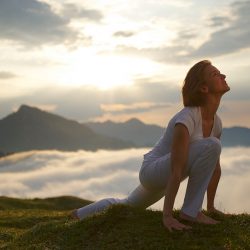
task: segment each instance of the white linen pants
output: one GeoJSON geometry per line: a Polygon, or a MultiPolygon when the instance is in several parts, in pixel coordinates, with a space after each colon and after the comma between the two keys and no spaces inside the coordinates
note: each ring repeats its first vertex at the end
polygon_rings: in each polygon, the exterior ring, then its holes
{"type": "MultiPolygon", "coordinates": [[[[77,209],[77,215],[80,220],[86,217],[102,211],[104,210],[113,204],[126,204],[137,207],[146,208],[158,201],[165,195],[165,191],[168,179],[171,173],[171,167],[170,160],[171,154],[169,153],[159,158],[151,159],[147,159],[143,161],[139,176],[141,184],[124,199],[112,198],[107,198],[90,204],[81,208],[77,209]]],[[[209,183],[220,155],[221,149],[221,143],[216,137],[208,137],[197,141],[190,144],[189,149],[188,163],[182,177],[182,181],[187,177],[189,177],[183,205],[181,211],[186,214],[192,217],[196,217],[198,213],[202,208],[203,199],[209,183]]]]}

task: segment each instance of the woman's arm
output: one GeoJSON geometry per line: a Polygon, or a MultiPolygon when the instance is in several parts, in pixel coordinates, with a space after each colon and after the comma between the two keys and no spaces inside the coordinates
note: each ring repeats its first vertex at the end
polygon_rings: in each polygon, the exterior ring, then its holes
{"type": "Polygon", "coordinates": [[[182,224],[177,220],[173,218],[172,213],[173,208],[176,195],[178,191],[182,176],[184,170],[187,162],[188,156],[189,138],[189,134],[187,128],[182,124],[177,124],[174,129],[173,141],[172,145],[171,154],[171,174],[168,181],[167,179],[167,185],[163,211],[163,222],[166,227],[171,231],[174,229],[181,230],[184,228],[190,228],[182,224]]]}

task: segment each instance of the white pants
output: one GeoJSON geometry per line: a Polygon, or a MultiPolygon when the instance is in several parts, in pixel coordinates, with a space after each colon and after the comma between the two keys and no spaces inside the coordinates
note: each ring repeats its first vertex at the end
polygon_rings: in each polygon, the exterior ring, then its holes
{"type": "MultiPolygon", "coordinates": [[[[145,160],[142,165],[139,175],[141,184],[124,199],[108,198],[95,202],[81,208],[77,209],[77,216],[81,219],[104,210],[113,204],[126,204],[137,207],[146,208],[150,206],[159,200],[165,195],[165,191],[168,179],[171,173],[171,168],[170,159],[171,155],[170,153],[157,159],[145,160]]],[[[182,208],[182,212],[192,217],[196,217],[199,211],[201,210],[204,197],[206,191],[210,180],[221,152],[221,143],[216,137],[208,137],[190,144],[189,150],[188,163],[182,177],[182,181],[187,177],[189,178],[184,201],[182,208]]]]}

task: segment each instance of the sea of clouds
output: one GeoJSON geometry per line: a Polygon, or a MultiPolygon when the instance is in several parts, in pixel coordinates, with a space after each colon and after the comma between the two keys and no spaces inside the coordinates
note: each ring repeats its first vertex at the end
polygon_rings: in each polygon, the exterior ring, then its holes
{"type": "MultiPolygon", "coordinates": [[[[39,198],[69,195],[80,197],[84,199],[97,200],[107,197],[113,197],[122,198],[126,196],[139,184],[138,175],[143,156],[148,150],[146,147],[141,149],[128,149],[115,151],[101,150],[94,152],[83,151],[71,152],[49,151],[32,151],[14,154],[0,159],[0,195],[12,197],[29,198],[39,197],[39,198]]],[[[245,212],[250,213],[250,201],[249,197],[250,183],[250,148],[238,147],[232,148],[224,148],[221,156],[222,176],[217,193],[216,200],[216,204],[218,208],[226,212],[233,213],[241,213],[245,212]]],[[[186,181],[184,181],[181,186],[176,199],[175,207],[180,208],[182,204],[184,196],[186,181]]],[[[154,209],[162,209],[163,199],[150,207],[154,209]]],[[[204,207],[207,204],[204,198],[204,207]]]]}

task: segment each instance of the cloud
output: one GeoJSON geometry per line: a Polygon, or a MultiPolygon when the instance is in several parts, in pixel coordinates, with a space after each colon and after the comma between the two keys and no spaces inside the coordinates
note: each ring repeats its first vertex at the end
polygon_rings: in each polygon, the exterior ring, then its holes
{"type": "Polygon", "coordinates": [[[31,93],[16,97],[0,100],[0,111],[2,117],[17,109],[22,104],[44,108],[52,112],[70,119],[81,121],[86,121],[103,115],[107,112],[111,112],[110,108],[114,105],[123,105],[123,110],[117,111],[115,112],[127,113],[131,111],[139,113],[140,112],[151,111],[160,107],[170,106],[171,102],[176,102],[180,100],[180,92],[178,87],[172,87],[164,83],[153,81],[153,79],[138,79],[133,86],[120,86],[112,89],[102,90],[94,87],[84,86],[74,89],[50,87],[43,88],[31,93]]]}
{"type": "Polygon", "coordinates": [[[82,117],[81,120],[86,120],[101,116],[109,113],[118,114],[141,113],[154,110],[158,108],[167,107],[171,105],[171,102],[178,102],[180,99],[180,93],[178,87],[171,87],[166,84],[147,79],[142,79],[135,82],[135,84],[131,86],[121,86],[111,89],[102,91],[94,88],[83,87],[66,93],[60,96],[57,96],[57,108],[55,112],[71,118],[77,118],[82,117]],[[60,100],[71,100],[66,103],[60,100]]]}
{"type": "MultiPolygon", "coordinates": [[[[184,57],[188,52],[189,47],[177,44],[177,45],[164,46],[156,48],[141,48],[141,49],[134,47],[130,46],[117,46],[116,51],[116,53],[126,55],[136,56],[148,58],[152,59],[152,60],[160,62],[169,64],[170,63],[184,63],[188,61],[191,59],[188,60],[187,56],[184,57]]],[[[179,42],[179,37],[178,40],[179,42]]]]}
{"type": "Polygon", "coordinates": [[[196,58],[214,57],[228,54],[239,51],[245,48],[250,48],[250,32],[249,28],[250,24],[250,17],[248,13],[250,12],[250,1],[239,1],[232,3],[229,7],[230,16],[227,12],[225,15],[213,15],[202,27],[182,28],[177,31],[176,36],[169,45],[149,48],[141,48],[123,45],[117,46],[116,53],[125,54],[136,55],[141,57],[150,58],[155,61],[168,64],[173,63],[181,64],[190,62],[196,58]],[[210,30],[210,34],[207,40],[201,43],[197,41],[201,39],[202,32],[206,29],[210,30]]]}
{"type": "Polygon", "coordinates": [[[7,181],[1,182],[0,186],[1,194],[13,196],[36,197],[36,196],[45,197],[50,194],[53,188],[52,195],[72,194],[84,197],[88,199],[98,199],[101,189],[103,194],[108,194],[110,191],[115,189],[117,193],[126,195],[131,187],[137,184],[138,180],[138,171],[142,157],[145,152],[145,149],[136,150],[131,148],[130,150],[113,151],[106,151],[102,150],[97,152],[80,151],[76,152],[40,151],[34,151],[17,154],[0,160],[0,164],[1,180],[7,177],[11,178],[7,181]],[[11,183],[16,184],[11,189],[11,183]],[[121,177],[124,182],[122,184],[121,177]]]}
{"type": "Polygon", "coordinates": [[[248,100],[243,98],[242,100],[236,100],[238,101],[233,100],[223,101],[223,105],[219,108],[219,112],[220,116],[222,119],[224,127],[241,126],[250,128],[249,117],[249,116],[245,114],[249,114],[250,101],[248,97],[248,100]]]}
{"type": "Polygon", "coordinates": [[[33,47],[48,44],[60,44],[71,45],[80,39],[83,41],[89,41],[90,38],[86,37],[70,26],[71,18],[74,10],[78,18],[79,16],[94,20],[98,20],[102,17],[98,11],[81,9],[74,5],[70,4],[64,6],[64,13],[69,15],[61,15],[55,12],[49,4],[35,0],[23,0],[21,5],[19,0],[0,0],[0,39],[19,43],[27,47],[33,47]]]}
{"type": "Polygon", "coordinates": [[[100,116],[103,112],[100,106],[104,97],[103,97],[101,92],[94,88],[91,89],[87,87],[78,88],[78,89],[59,88],[51,86],[39,89],[31,93],[20,95],[16,97],[6,99],[2,98],[0,101],[0,105],[1,117],[3,117],[14,111],[18,109],[20,105],[25,104],[32,106],[38,107],[65,117],[69,119],[79,120],[80,121],[87,120],[92,117],[100,116]]]}
{"type": "Polygon", "coordinates": [[[121,114],[124,113],[141,113],[141,112],[153,110],[158,108],[167,107],[171,104],[167,103],[161,103],[143,102],[139,102],[141,103],[122,104],[101,104],[101,109],[106,113],[111,113],[115,114],[117,113],[121,114]]]}
{"type": "Polygon", "coordinates": [[[113,36],[120,37],[130,37],[134,35],[135,33],[131,31],[118,31],[114,33],[113,36]]]}
{"type": "Polygon", "coordinates": [[[218,24],[223,25],[227,22],[229,26],[225,28],[222,28],[217,31],[213,32],[210,37],[209,40],[204,43],[195,51],[190,54],[197,57],[202,56],[207,56],[211,57],[214,56],[218,56],[227,54],[232,53],[245,48],[250,48],[250,32],[249,28],[250,24],[250,18],[249,14],[250,10],[250,1],[238,1],[231,4],[231,9],[232,15],[231,22],[229,22],[230,19],[226,17],[221,16],[221,17],[218,16],[211,18],[212,23],[218,25],[218,24]]]}
{"type": "MultiPolygon", "coordinates": [[[[42,197],[66,195],[72,195],[91,200],[98,200],[107,197],[113,197],[122,198],[128,195],[139,183],[138,176],[138,172],[140,168],[143,156],[149,149],[147,148],[130,149],[115,151],[110,151],[102,150],[95,152],[82,151],[72,152],[46,151],[34,151],[19,153],[0,159],[0,191],[1,195],[25,198],[42,197]]],[[[221,158],[222,172],[222,176],[217,195],[216,204],[220,209],[230,212],[250,212],[250,201],[248,198],[250,171],[250,148],[244,148],[229,148],[223,149],[221,158]]],[[[186,185],[186,181],[182,183],[178,194],[175,207],[179,208],[183,201],[186,185]]],[[[162,200],[154,205],[153,208],[162,209],[162,200]]]]}
{"type": "Polygon", "coordinates": [[[14,73],[6,71],[0,71],[0,80],[3,79],[5,80],[8,79],[16,78],[18,76],[14,74],[14,73]]]}
{"type": "MultiPolygon", "coordinates": [[[[101,90],[92,86],[84,86],[72,89],[53,86],[44,87],[31,93],[21,95],[14,97],[0,98],[0,119],[18,109],[20,105],[25,104],[38,107],[62,116],[66,118],[76,120],[80,122],[85,122],[91,120],[96,120],[103,121],[108,119],[124,121],[134,117],[136,117],[147,123],[153,123],[165,126],[166,121],[175,113],[182,108],[180,87],[167,82],[157,81],[153,79],[142,78],[135,80],[134,85],[126,86],[120,86],[111,89],[101,90]]],[[[249,103],[249,92],[243,83],[240,86],[237,80],[237,88],[232,86],[232,90],[223,99],[223,106],[219,112],[223,120],[223,124],[228,127],[236,125],[249,126],[249,120],[247,114],[249,103]]],[[[12,83],[6,82],[9,86],[12,83]]],[[[231,86],[231,79],[229,83],[231,86]]]]}
{"type": "Polygon", "coordinates": [[[210,25],[212,27],[221,27],[227,25],[231,23],[232,19],[231,19],[227,16],[214,16],[209,19],[210,25]]]}
{"type": "MultiPolygon", "coordinates": [[[[195,3],[192,1],[188,1],[190,0],[184,1],[186,0],[169,1],[166,2],[165,0],[160,0],[159,3],[171,5],[179,8],[184,8],[192,6],[195,3]]],[[[151,0],[149,0],[153,3],[155,3],[155,1],[151,0]]]]}
{"type": "Polygon", "coordinates": [[[226,149],[223,153],[224,157],[221,162],[224,167],[223,168],[223,175],[225,175],[242,176],[242,172],[246,174],[250,173],[250,157],[249,152],[250,148],[238,147],[234,147],[236,148],[230,148],[226,149]]]}
{"type": "Polygon", "coordinates": [[[85,9],[77,5],[70,3],[63,5],[62,14],[62,16],[66,16],[69,18],[77,19],[78,18],[89,19],[87,20],[98,22],[103,18],[103,16],[101,12],[93,9],[85,9]]]}

